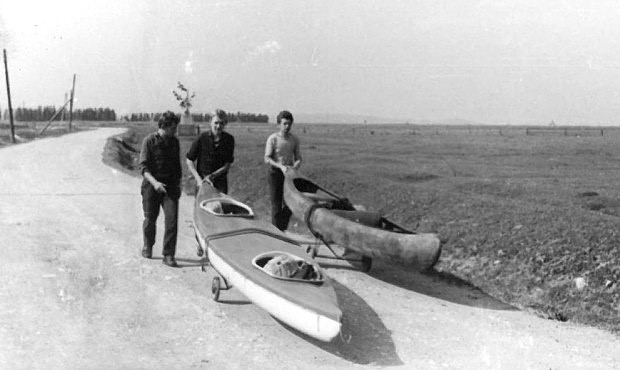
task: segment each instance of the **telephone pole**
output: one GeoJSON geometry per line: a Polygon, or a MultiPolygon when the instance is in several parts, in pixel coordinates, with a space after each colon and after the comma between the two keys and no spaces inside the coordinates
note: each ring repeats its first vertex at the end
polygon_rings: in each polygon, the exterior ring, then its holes
{"type": "MultiPolygon", "coordinates": [[[[65,113],[64,108],[61,114],[61,121],[65,122],[65,113]]],[[[68,99],[67,93],[64,94],[64,100],[62,101],[66,102],[68,99]]]]}
{"type": "Polygon", "coordinates": [[[75,86],[76,74],[74,74],[73,77],[73,82],[72,87],[70,100],[69,119],[69,132],[73,131],[72,130],[73,107],[74,98],[75,86]]]}
{"type": "Polygon", "coordinates": [[[13,116],[10,89],[8,69],[7,60],[6,49],[3,49],[4,62],[5,68],[5,76],[6,80],[7,92],[9,111],[10,125],[11,137],[12,143],[15,143],[15,134],[13,116]]]}

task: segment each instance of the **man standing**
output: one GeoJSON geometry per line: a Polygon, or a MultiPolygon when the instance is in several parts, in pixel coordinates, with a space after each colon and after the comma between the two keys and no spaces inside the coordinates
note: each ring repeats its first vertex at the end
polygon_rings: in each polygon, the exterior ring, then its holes
{"type": "Polygon", "coordinates": [[[272,224],[282,231],[286,230],[291,216],[291,212],[284,202],[283,197],[284,171],[286,173],[288,166],[297,169],[301,164],[302,160],[300,152],[300,143],[298,138],[290,132],[293,124],[293,115],[287,111],[281,111],[277,117],[277,121],[279,128],[278,132],[271,134],[266,143],[264,160],[269,166],[268,178],[270,190],[272,214],[272,224]]]}
{"type": "Polygon", "coordinates": [[[180,150],[179,141],[176,136],[179,117],[170,111],[166,111],[159,120],[157,132],[147,135],[142,142],[139,164],[143,178],[141,187],[142,201],[144,214],[143,231],[144,244],[142,250],[142,256],[146,258],[152,258],[152,248],[155,242],[156,228],[156,221],[158,217],[160,206],[163,210],[165,229],[162,254],[164,264],[171,267],[178,267],[175,257],[177,238],[178,208],[181,191],[180,182],[182,175],[180,160],[180,150]]]}
{"type": "Polygon", "coordinates": [[[211,129],[198,137],[192,144],[186,156],[186,162],[189,170],[194,177],[199,186],[204,180],[209,182],[222,193],[228,193],[228,186],[227,175],[230,167],[234,160],[234,151],[235,141],[233,136],[224,131],[228,121],[226,112],[220,109],[216,109],[213,113],[210,125],[211,129]],[[196,166],[193,164],[196,160],[196,166]]]}

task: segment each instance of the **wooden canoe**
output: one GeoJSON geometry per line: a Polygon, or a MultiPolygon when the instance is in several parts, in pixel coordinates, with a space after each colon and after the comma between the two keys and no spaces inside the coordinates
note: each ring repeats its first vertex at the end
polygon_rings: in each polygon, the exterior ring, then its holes
{"type": "Polygon", "coordinates": [[[264,309],[273,316],[293,328],[322,341],[330,341],[340,332],[342,313],[332,284],[321,268],[304,253],[298,244],[288,238],[279,230],[269,223],[256,219],[250,207],[220,192],[207,183],[203,183],[196,197],[193,216],[193,224],[200,246],[207,255],[210,263],[223,279],[227,287],[236,287],[255,304],[264,309]],[[265,259],[276,254],[285,254],[312,265],[321,274],[321,279],[308,280],[277,278],[262,270],[265,259]]]}
{"type": "Polygon", "coordinates": [[[294,215],[304,221],[313,234],[327,242],[332,242],[368,257],[389,259],[412,267],[419,270],[426,270],[433,266],[438,260],[441,250],[441,244],[436,234],[428,233],[416,233],[403,228],[388,220],[379,213],[356,210],[349,201],[318,185],[304,176],[298,171],[290,168],[285,172],[284,191],[284,200],[294,215]]]}

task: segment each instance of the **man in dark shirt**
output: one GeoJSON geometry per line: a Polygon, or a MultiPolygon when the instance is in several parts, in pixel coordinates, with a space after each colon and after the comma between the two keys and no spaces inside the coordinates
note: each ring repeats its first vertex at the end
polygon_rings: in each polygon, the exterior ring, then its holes
{"type": "Polygon", "coordinates": [[[158,131],[148,135],[143,139],[139,164],[143,178],[141,190],[144,215],[143,228],[143,243],[142,256],[146,258],[152,258],[152,248],[155,242],[156,228],[156,221],[158,217],[160,206],[163,210],[165,229],[162,254],[164,264],[171,267],[178,267],[175,257],[177,237],[178,206],[181,192],[180,187],[180,181],[182,176],[179,141],[176,136],[179,119],[172,111],[164,112],[158,122],[158,131]]]}
{"type": "Polygon", "coordinates": [[[210,125],[211,129],[198,137],[192,144],[186,156],[186,162],[189,170],[194,177],[199,186],[204,180],[210,183],[222,193],[228,193],[228,186],[227,175],[230,167],[234,160],[234,150],[235,142],[233,136],[224,131],[227,121],[227,116],[226,112],[220,109],[216,109],[213,113],[210,125]],[[193,164],[196,160],[196,166],[193,164]]]}

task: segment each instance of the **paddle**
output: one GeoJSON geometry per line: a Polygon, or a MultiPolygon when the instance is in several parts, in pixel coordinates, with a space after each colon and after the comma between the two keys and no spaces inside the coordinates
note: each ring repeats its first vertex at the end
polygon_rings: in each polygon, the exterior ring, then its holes
{"type": "Polygon", "coordinates": [[[293,177],[297,177],[304,180],[313,185],[317,189],[322,191],[332,197],[337,201],[348,207],[353,209],[355,208],[348,198],[344,197],[341,196],[329,190],[302,176],[295,170],[291,168],[287,171],[293,170],[293,177]]]}
{"type": "Polygon", "coordinates": [[[337,199],[343,201],[345,200],[348,201],[348,199],[330,191],[326,189],[321,186],[314,183],[315,186],[320,190],[337,199]]]}

